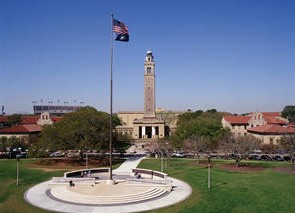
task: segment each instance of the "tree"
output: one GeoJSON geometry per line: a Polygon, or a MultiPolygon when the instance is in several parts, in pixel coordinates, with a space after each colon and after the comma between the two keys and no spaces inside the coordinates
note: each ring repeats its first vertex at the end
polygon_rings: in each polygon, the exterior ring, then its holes
{"type": "Polygon", "coordinates": [[[8,116],[7,126],[8,125],[10,127],[21,123],[22,116],[19,114],[15,114],[8,116]]]}
{"type": "Polygon", "coordinates": [[[290,134],[292,135],[287,135],[283,136],[279,142],[280,145],[285,151],[286,152],[290,155],[294,168],[295,168],[295,134],[290,134]]]}
{"type": "Polygon", "coordinates": [[[8,138],[6,137],[1,137],[0,144],[0,151],[2,152],[6,152],[6,149],[9,147],[8,142],[8,138]]]}
{"type": "Polygon", "coordinates": [[[10,138],[5,137],[1,137],[0,142],[0,151],[5,152],[7,157],[9,157],[10,153],[9,155],[6,153],[10,152],[9,153],[16,149],[26,150],[28,147],[28,143],[26,142],[26,138],[17,137],[13,136],[14,137],[8,137],[10,138]]]}
{"type": "Polygon", "coordinates": [[[64,150],[64,151],[73,149],[80,150],[80,158],[83,159],[83,153],[87,150],[94,149],[107,150],[109,146],[109,114],[104,112],[100,112],[95,109],[91,107],[85,107],[75,112],[66,114],[62,120],[56,123],[51,126],[46,126],[43,130],[41,134],[41,141],[44,146],[48,149],[53,150],[64,150]]]}
{"type": "Polygon", "coordinates": [[[172,132],[171,131],[170,127],[175,126],[176,126],[177,116],[178,115],[170,111],[160,111],[162,112],[157,112],[156,117],[157,115],[157,118],[163,121],[164,121],[165,129],[165,135],[167,136],[171,135],[172,132]]]}
{"type": "Polygon", "coordinates": [[[112,146],[119,152],[122,154],[130,145],[130,142],[133,140],[131,136],[132,135],[120,133],[115,132],[117,133],[114,133],[113,142],[112,146]]]}
{"type": "Polygon", "coordinates": [[[295,106],[293,105],[287,105],[289,106],[285,106],[281,114],[282,114],[283,117],[288,119],[291,122],[295,122],[295,106]]]}
{"type": "Polygon", "coordinates": [[[112,117],[112,122],[113,126],[118,126],[122,125],[122,121],[120,119],[117,114],[113,114],[112,117]]]}
{"type": "Polygon", "coordinates": [[[151,153],[155,154],[155,157],[160,158],[161,162],[161,171],[163,171],[165,166],[164,165],[164,158],[166,162],[166,169],[168,166],[168,160],[171,156],[172,152],[172,149],[170,143],[165,139],[160,139],[160,140],[153,142],[149,143],[149,147],[148,148],[151,153]]]}
{"type": "Polygon", "coordinates": [[[199,156],[200,152],[203,152],[208,150],[208,144],[209,140],[208,140],[203,136],[191,136],[190,138],[185,140],[184,142],[184,146],[183,147],[184,151],[194,153],[192,154],[197,155],[197,164],[199,164],[199,156]]]}
{"type": "Polygon", "coordinates": [[[190,110],[188,110],[188,111],[180,115],[179,115],[177,124],[179,125],[186,122],[190,121],[197,118],[203,114],[204,112],[202,110],[198,110],[194,112],[193,112],[190,110]]]}
{"type": "Polygon", "coordinates": [[[168,141],[165,139],[161,139],[155,142],[151,142],[149,145],[149,151],[152,153],[161,154],[161,155],[163,154],[167,156],[171,156],[170,155],[172,151],[171,145],[170,145],[169,141],[168,141]]]}
{"type": "Polygon", "coordinates": [[[236,163],[239,168],[240,164],[240,161],[244,158],[249,156],[253,150],[258,149],[262,141],[259,139],[251,135],[240,136],[234,137],[232,134],[230,138],[229,137],[225,144],[225,149],[229,149],[230,153],[234,155],[236,162],[236,163]]]}
{"type": "Polygon", "coordinates": [[[174,134],[171,138],[175,147],[183,147],[183,141],[190,138],[194,136],[205,137],[207,141],[207,145],[208,150],[212,149],[217,146],[218,142],[222,138],[226,131],[222,126],[221,121],[223,113],[218,112],[214,109],[204,112],[200,110],[194,112],[187,112],[179,116],[179,119],[176,130],[174,134]]]}

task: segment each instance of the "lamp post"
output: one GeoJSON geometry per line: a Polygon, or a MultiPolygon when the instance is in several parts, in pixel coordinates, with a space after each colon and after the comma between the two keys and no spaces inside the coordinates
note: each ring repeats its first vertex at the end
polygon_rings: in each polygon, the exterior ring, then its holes
{"type": "Polygon", "coordinates": [[[19,155],[18,153],[16,156],[17,162],[17,166],[16,171],[17,175],[16,173],[17,182],[17,186],[19,186],[19,161],[21,157],[20,153],[19,155]]]}
{"type": "Polygon", "coordinates": [[[162,173],[164,169],[163,168],[163,152],[161,152],[161,171],[162,173]]]}
{"type": "Polygon", "coordinates": [[[208,154],[208,189],[212,188],[211,187],[211,181],[210,172],[211,162],[210,158],[211,158],[210,154],[208,154]]]}
{"type": "Polygon", "coordinates": [[[88,152],[86,152],[86,169],[88,169],[88,152]]]}

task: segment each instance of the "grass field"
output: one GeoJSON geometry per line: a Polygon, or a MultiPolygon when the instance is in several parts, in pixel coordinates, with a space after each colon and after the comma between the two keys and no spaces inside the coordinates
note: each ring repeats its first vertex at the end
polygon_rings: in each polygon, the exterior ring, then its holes
{"type": "MultiPolygon", "coordinates": [[[[197,166],[194,160],[177,159],[164,162],[165,168],[165,172],[171,176],[185,181],[191,185],[193,189],[192,195],[186,200],[180,203],[170,207],[153,211],[161,213],[165,212],[186,212],[188,213],[201,212],[266,212],[271,213],[284,212],[295,212],[295,207],[294,203],[295,199],[295,175],[272,171],[273,166],[291,165],[285,163],[265,162],[252,162],[250,163],[266,168],[262,171],[256,172],[230,172],[217,168],[222,164],[231,162],[229,161],[214,161],[214,166],[211,170],[211,190],[207,189],[207,168],[202,166],[197,166]]],[[[20,160],[20,186],[16,187],[16,160],[0,160],[0,212],[6,213],[13,212],[47,212],[27,204],[24,200],[24,193],[30,186],[49,179],[54,176],[62,176],[63,171],[43,171],[30,168],[31,160],[20,160]]],[[[149,159],[142,162],[138,167],[160,170],[160,159],[149,159]]]]}
{"type": "MultiPolygon", "coordinates": [[[[165,209],[161,209],[153,212],[185,212],[189,213],[196,212],[239,212],[244,213],[259,212],[278,213],[295,212],[295,208],[294,204],[295,198],[295,175],[291,174],[281,173],[272,171],[272,167],[286,165],[285,163],[267,162],[253,162],[249,163],[266,168],[262,171],[258,172],[231,172],[222,170],[217,168],[220,164],[229,163],[233,163],[233,161],[214,161],[215,165],[211,170],[211,188],[209,191],[207,179],[208,172],[207,167],[197,166],[195,161],[182,159],[168,161],[164,172],[168,173],[171,176],[178,178],[187,182],[192,186],[193,192],[190,198],[181,203],[165,209]]],[[[157,165],[159,170],[160,161],[155,159],[143,161],[138,167],[142,167],[152,169],[157,165]]]]}

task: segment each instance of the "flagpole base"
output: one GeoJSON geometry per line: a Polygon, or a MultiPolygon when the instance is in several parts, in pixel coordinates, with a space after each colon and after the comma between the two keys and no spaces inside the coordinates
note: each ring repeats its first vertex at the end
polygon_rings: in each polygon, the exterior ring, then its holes
{"type": "Polygon", "coordinates": [[[115,180],[106,180],[106,184],[109,185],[115,185],[116,184],[115,180]]]}

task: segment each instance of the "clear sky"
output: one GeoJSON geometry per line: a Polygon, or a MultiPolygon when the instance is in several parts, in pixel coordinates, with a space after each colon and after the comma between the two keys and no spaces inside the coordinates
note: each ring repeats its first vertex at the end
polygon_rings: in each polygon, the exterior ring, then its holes
{"type": "Polygon", "coordinates": [[[0,0],[0,105],[4,105],[6,114],[25,112],[32,113],[32,101],[45,104],[52,100],[54,104],[68,102],[69,106],[82,102],[103,111],[109,111],[110,74],[111,13],[129,27],[130,43],[114,42],[113,80],[114,84],[113,111],[143,110],[143,86],[144,58],[147,50],[152,49],[156,63],[156,107],[164,107],[168,110],[206,109],[215,108],[219,111],[226,111],[234,113],[241,113],[253,111],[281,111],[285,105],[295,105],[295,1],[291,0],[180,0],[169,1],[161,0],[126,0],[122,1],[114,0],[0,0]]]}

